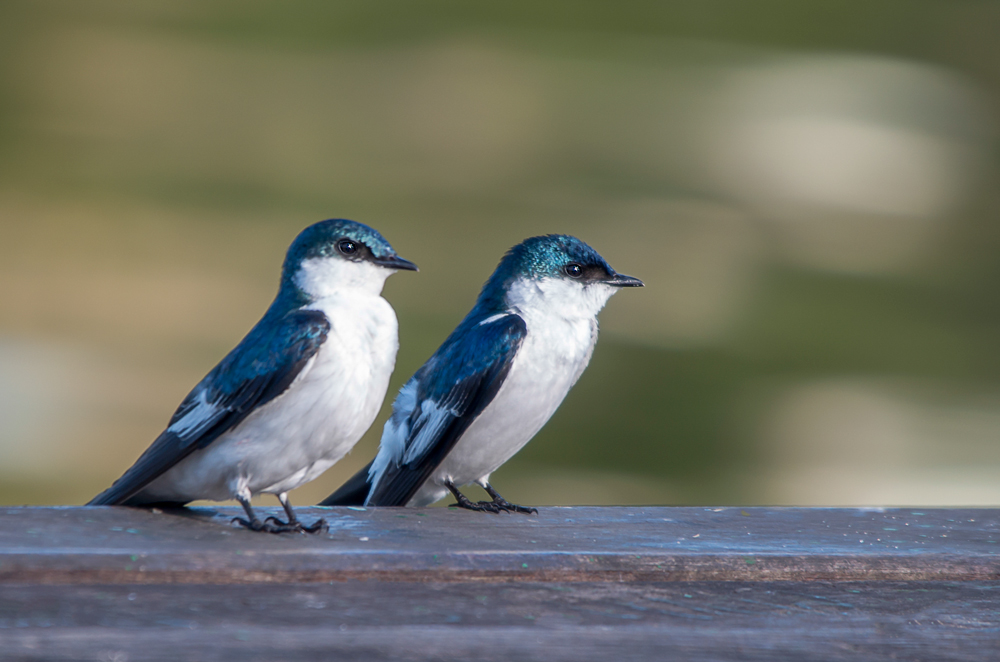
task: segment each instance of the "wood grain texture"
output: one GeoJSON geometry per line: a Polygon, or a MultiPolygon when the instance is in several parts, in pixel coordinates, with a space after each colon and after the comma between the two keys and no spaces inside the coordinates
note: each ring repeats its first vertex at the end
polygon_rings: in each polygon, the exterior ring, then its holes
{"type": "Polygon", "coordinates": [[[433,583],[352,581],[329,584],[233,584],[218,586],[140,585],[86,586],[0,586],[0,644],[3,660],[304,660],[327,659],[368,660],[622,660],[677,659],[815,660],[888,659],[982,660],[994,658],[1000,638],[1000,582],[829,582],[497,583],[433,583]]]}
{"type": "Polygon", "coordinates": [[[1000,647],[1000,509],[545,508],[536,516],[500,516],[445,509],[298,509],[305,521],[324,515],[332,525],[328,535],[257,534],[229,526],[236,509],[195,509],[176,513],[104,507],[96,508],[0,508],[0,659],[7,660],[351,660],[573,660],[994,660],[1000,647]]]}
{"type": "Polygon", "coordinates": [[[331,523],[328,535],[262,534],[234,528],[228,522],[240,512],[234,508],[183,510],[179,514],[118,507],[0,509],[0,582],[61,583],[179,583],[318,582],[370,579],[389,581],[615,581],[1000,580],[1000,510],[734,508],[590,507],[543,508],[537,516],[494,515],[449,509],[299,509],[305,522],[322,515],[331,523]]]}

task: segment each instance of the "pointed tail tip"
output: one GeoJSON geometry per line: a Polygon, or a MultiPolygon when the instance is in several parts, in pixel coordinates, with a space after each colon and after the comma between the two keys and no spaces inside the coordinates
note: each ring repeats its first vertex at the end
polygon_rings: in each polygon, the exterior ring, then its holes
{"type": "Polygon", "coordinates": [[[84,505],[87,506],[91,506],[114,505],[106,498],[107,491],[106,491],[99,494],[94,497],[84,505]]]}

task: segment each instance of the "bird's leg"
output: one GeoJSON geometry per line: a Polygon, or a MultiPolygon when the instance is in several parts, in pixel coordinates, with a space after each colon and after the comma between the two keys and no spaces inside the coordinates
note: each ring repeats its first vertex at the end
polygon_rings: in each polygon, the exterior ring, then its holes
{"type": "Polygon", "coordinates": [[[537,514],[537,509],[532,507],[526,507],[510,503],[504,499],[487,481],[480,484],[493,499],[492,503],[499,509],[504,511],[531,514],[537,514]]]}
{"type": "Polygon", "coordinates": [[[327,525],[324,520],[320,520],[311,527],[304,527],[294,516],[286,499],[281,502],[290,517],[290,523],[284,523],[271,516],[262,522],[257,516],[250,503],[249,495],[237,495],[237,499],[247,513],[248,519],[234,518],[233,521],[253,531],[262,531],[270,533],[301,532],[308,532],[312,533],[320,530],[327,525]]]}
{"type": "Polygon", "coordinates": [[[240,495],[235,496],[244,509],[247,515],[247,519],[239,518],[233,518],[232,522],[236,522],[248,529],[255,531],[269,531],[270,525],[260,520],[253,509],[248,496],[240,495]]]}
{"type": "Polygon", "coordinates": [[[288,522],[283,522],[275,517],[268,517],[264,522],[271,523],[277,527],[287,531],[315,533],[325,529],[328,526],[324,519],[320,519],[310,526],[304,526],[298,519],[295,514],[287,497],[287,493],[280,493],[277,496],[288,518],[288,522]]]}
{"type": "Polygon", "coordinates": [[[458,490],[452,481],[446,481],[445,485],[457,499],[457,503],[452,505],[457,507],[476,511],[497,513],[501,513],[501,509],[493,502],[488,502],[482,501],[474,503],[458,490]]]}
{"type": "Polygon", "coordinates": [[[294,524],[299,523],[295,514],[287,497],[287,493],[279,493],[277,497],[287,515],[289,524],[294,524]]]}

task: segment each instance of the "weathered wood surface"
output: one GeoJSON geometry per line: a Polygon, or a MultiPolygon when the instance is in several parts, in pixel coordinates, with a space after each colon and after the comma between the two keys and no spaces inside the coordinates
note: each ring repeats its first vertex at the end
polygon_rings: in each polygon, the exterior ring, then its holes
{"type": "Polygon", "coordinates": [[[279,581],[316,582],[368,579],[403,581],[512,581],[883,580],[939,580],[1000,579],[1000,510],[728,508],[623,507],[619,508],[545,508],[537,515],[494,515],[450,509],[298,509],[305,522],[324,515],[331,529],[322,535],[254,533],[228,525],[238,508],[196,509],[181,515],[118,507],[87,508],[0,508],[0,582],[68,583],[214,583],[279,581]]]}
{"type": "Polygon", "coordinates": [[[303,519],[326,516],[332,530],[322,536],[257,534],[228,526],[235,509],[200,509],[183,515],[118,508],[0,508],[0,660],[418,660],[681,660],[1000,659],[1000,510],[695,508],[641,508],[544,508],[538,516],[497,516],[444,509],[300,509],[303,519]]]}
{"type": "Polygon", "coordinates": [[[534,583],[434,583],[350,581],[331,584],[251,584],[198,587],[176,585],[6,586],[0,588],[0,660],[376,660],[391,659],[580,661],[745,659],[750,660],[841,660],[845,659],[988,660],[1000,656],[1000,582],[802,583],[798,582],[534,583]]]}

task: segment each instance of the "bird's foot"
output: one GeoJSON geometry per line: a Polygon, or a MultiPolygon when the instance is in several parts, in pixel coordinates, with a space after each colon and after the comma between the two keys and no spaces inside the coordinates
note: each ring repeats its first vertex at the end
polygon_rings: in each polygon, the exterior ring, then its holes
{"type": "Polygon", "coordinates": [[[264,522],[280,528],[282,532],[286,531],[298,533],[318,533],[321,531],[326,531],[329,527],[325,519],[318,519],[309,526],[307,526],[298,520],[294,519],[287,522],[283,522],[276,517],[272,516],[267,518],[264,522]]]}
{"type": "Polygon", "coordinates": [[[307,527],[300,522],[296,521],[288,523],[281,521],[274,517],[269,517],[263,521],[256,519],[250,520],[236,517],[232,521],[250,530],[271,533],[315,533],[327,529],[327,523],[322,519],[307,527]]]}
{"type": "Polygon", "coordinates": [[[497,513],[501,512],[492,501],[488,502],[483,501],[477,502],[472,502],[452,484],[448,482],[447,486],[456,498],[458,502],[450,506],[476,511],[497,513]]]}
{"type": "Polygon", "coordinates": [[[512,512],[530,514],[537,514],[537,509],[530,507],[526,507],[510,503],[501,498],[498,500],[473,502],[464,497],[450,506],[481,512],[487,512],[498,514],[505,512],[512,512]]]}
{"type": "Polygon", "coordinates": [[[451,505],[450,507],[456,507],[481,512],[489,512],[497,514],[504,511],[491,501],[485,501],[473,502],[467,499],[463,500],[460,500],[456,503],[451,505]]]}
{"type": "Polygon", "coordinates": [[[253,531],[276,532],[272,531],[273,525],[262,521],[256,518],[250,520],[238,517],[236,517],[231,520],[231,524],[237,524],[249,530],[253,531]]]}
{"type": "Polygon", "coordinates": [[[486,503],[491,503],[496,506],[499,510],[507,512],[512,512],[528,514],[537,514],[538,512],[536,508],[522,506],[510,503],[501,497],[491,502],[486,503]]]}
{"type": "Polygon", "coordinates": [[[276,526],[290,532],[315,533],[327,530],[328,526],[327,522],[321,518],[308,527],[303,524],[296,518],[287,522],[282,521],[276,517],[271,516],[265,519],[265,523],[271,523],[276,526]]]}
{"type": "Polygon", "coordinates": [[[509,503],[487,483],[483,486],[492,498],[492,501],[485,501],[473,502],[460,492],[453,482],[448,481],[444,484],[453,494],[458,502],[450,506],[481,512],[489,512],[497,514],[504,512],[533,513],[537,514],[537,509],[509,503]]]}
{"type": "Polygon", "coordinates": [[[510,503],[503,497],[487,482],[483,484],[483,487],[492,498],[492,502],[496,507],[505,512],[514,512],[528,514],[537,514],[537,509],[532,507],[526,507],[510,503]]]}

